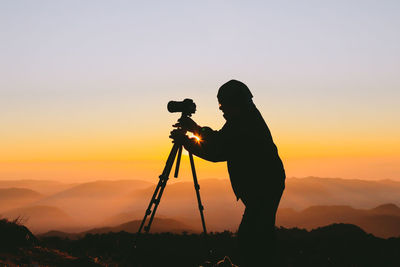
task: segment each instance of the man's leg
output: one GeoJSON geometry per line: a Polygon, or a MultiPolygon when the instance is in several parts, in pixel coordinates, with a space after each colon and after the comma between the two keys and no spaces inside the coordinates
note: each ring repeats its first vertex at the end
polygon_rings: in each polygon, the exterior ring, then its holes
{"type": "Polygon", "coordinates": [[[255,216],[252,211],[251,207],[246,207],[238,231],[238,240],[240,256],[240,262],[239,266],[243,267],[250,266],[250,262],[253,256],[254,258],[253,248],[253,244],[254,240],[251,239],[254,234],[254,218],[255,216]]]}
{"type": "Polygon", "coordinates": [[[271,266],[270,263],[272,263],[276,252],[274,251],[275,245],[274,226],[272,217],[273,215],[265,210],[265,207],[255,206],[248,206],[245,210],[242,220],[238,230],[238,239],[241,258],[241,266],[247,267],[250,266],[271,266]]]}
{"type": "Polygon", "coordinates": [[[275,221],[276,213],[282,193],[282,191],[277,193],[274,197],[251,203],[247,203],[245,211],[243,215],[241,223],[238,230],[238,239],[241,256],[241,266],[247,267],[250,266],[276,266],[276,255],[277,253],[276,244],[275,221]]]}

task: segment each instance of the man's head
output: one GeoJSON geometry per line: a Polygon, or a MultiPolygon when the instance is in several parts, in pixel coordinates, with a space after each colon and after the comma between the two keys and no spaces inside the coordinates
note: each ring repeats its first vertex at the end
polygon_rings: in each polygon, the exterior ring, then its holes
{"type": "Polygon", "coordinates": [[[253,104],[252,99],[253,96],[250,91],[248,87],[243,83],[239,81],[235,80],[231,80],[220,86],[217,96],[220,105],[219,109],[223,111],[225,119],[230,119],[235,117],[241,113],[245,110],[252,104],[253,104]]]}

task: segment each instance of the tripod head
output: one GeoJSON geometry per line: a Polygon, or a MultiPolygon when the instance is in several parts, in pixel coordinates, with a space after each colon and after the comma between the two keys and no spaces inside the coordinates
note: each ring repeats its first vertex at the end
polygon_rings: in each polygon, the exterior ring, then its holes
{"type": "Polygon", "coordinates": [[[185,136],[188,130],[188,128],[186,127],[181,123],[183,118],[183,120],[187,119],[193,115],[196,111],[196,105],[192,99],[187,98],[182,101],[169,101],[167,107],[168,111],[172,113],[181,112],[181,116],[177,123],[172,126],[177,128],[171,132],[171,134],[170,138],[174,139],[174,143],[180,143],[179,141],[185,136]]]}
{"type": "Polygon", "coordinates": [[[177,123],[172,126],[177,128],[172,130],[170,136],[173,140],[174,146],[176,145],[178,150],[177,155],[176,167],[174,177],[177,178],[179,170],[180,162],[182,151],[182,144],[187,137],[186,134],[191,128],[190,124],[194,124],[198,127],[196,123],[192,119],[188,118],[196,111],[196,105],[192,99],[185,99],[182,101],[170,101],[167,106],[168,111],[172,113],[181,112],[181,116],[177,123]],[[186,121],[186,123],[183,122],[186,121]],[[189,127],[188,123],[189,121],[189,127]]]}

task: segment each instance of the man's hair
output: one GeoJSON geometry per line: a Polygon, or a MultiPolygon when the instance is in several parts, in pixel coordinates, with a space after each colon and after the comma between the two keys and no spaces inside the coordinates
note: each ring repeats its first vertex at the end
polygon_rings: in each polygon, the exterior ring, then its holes
{"type": "Polygon", "coordinates": [[[248,87],[243,83],[239,81],[235,80],[230,80],[221,86],[219,89],[217,96],[219,103],[223,104],[227,104],[244,105],[252,103],[252,98],[253,96],[250,91],[248,87]]]}

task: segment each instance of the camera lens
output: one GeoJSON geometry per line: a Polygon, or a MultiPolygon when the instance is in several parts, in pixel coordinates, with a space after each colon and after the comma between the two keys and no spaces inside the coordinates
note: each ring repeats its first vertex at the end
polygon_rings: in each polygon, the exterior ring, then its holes
{"type": "Polygon", "coordinates": [[[192,99],[186,99],[182,101],[169,101],[167,107],[168,111],[172,113],[177,112],[181,112],[187,115],[190,115],[196,112],[196,106],[192,99]]]}

